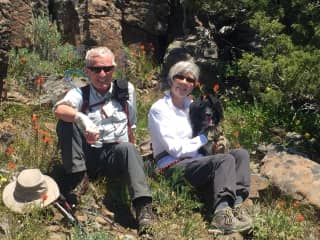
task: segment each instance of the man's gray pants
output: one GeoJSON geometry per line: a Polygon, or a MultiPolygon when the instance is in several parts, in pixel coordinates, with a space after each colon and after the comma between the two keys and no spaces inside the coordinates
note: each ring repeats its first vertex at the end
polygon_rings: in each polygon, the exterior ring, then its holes
{"type": "Polygon", "coordinates": [[[167,176],[171,176],[176,168],[182,170],[187,181],[198,190],[205,191],[206,194],[210,194],[213,201],[213,206],[214,208],[222,201],[227,198],[232,200],[233,205],[237,196],[241,196],[244,201],[248,197],[250,188],[250,178],[249,153],[244,149],[235,149],[225,154],[217,154],[210,156],[186,159],[181,161],[167,169],[165,172],[167,176]]]}
{"type": "Polygon", "coordinates": [[[86,141],[83,135],[76,124],[65,122],[59,119],[57,126],[57,132],[64,168],[67,174],[87,171],[89,175],[94,177],[98,175],[102,175],[111,178],[123,181],[127,184],[131,200],[134,200],[140,197],[151,197],[151,193],[147,184],[143,161],[135,147],[132,143],[113,143],[103,144],[103,147],[99,148],[91,147],[86,141]]]}

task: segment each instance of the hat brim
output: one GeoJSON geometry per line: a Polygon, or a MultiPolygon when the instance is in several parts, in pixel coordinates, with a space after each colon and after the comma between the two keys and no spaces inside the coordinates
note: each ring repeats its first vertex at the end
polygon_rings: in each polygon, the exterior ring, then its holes
{"type": "Polygon", "coordinates": [[[44,201],[42,198],[35,200],[31,202],[19,202],[14,196],[14,192],[16,184],[16,180],[10,183],[4,188],[3,193],[3,201],[5,205],[13,211],[15,212],[22,213],[32,209],[34,207],[45,207],[47,206],[56,200],[57,200],[60,194],[59,188],[56,182],[50,177],[46,175],[43,175],[45,181],[48,189],[46,193],[47,197],[44,201]]]}

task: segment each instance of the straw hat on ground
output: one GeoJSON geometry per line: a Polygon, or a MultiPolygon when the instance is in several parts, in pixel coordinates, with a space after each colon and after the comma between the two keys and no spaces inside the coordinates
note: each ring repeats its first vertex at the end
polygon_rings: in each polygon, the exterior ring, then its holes
{"type": "Polygon", "coordinates": [[[26,169],[21,171],[16,180],[10,183],[4,188],[3,193],[3,201],[6,206],[12,210],[16,212],[23,213],[33,208],[31,207],[45,207],[56,200],[60,194],[58,186],[56,182],[50,177],[46,175],[43,175],[39,169],[26,169]]]}

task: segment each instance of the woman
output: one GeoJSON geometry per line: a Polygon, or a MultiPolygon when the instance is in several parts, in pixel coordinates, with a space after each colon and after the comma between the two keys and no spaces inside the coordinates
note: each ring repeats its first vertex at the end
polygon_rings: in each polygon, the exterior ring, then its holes
{"type": "Polygon", "coordinates": [[[185,179],[198,190],[206,188],[207,192],[211,192],[213,201],[213,218],[209,228],[209,232],[220,232],[224,233],[239,232],[247,230],[251,227],[251,218],[245,213],[242,203],[249,196],[250,179],[249,156],[248,152],[243,149],[235,149],[225,154],[217,154],[209,156],[203,156],[198,153],[199,148],[207,143],[207,138],[205,128],[199,136],[192,137],[192,130],[189,117],[189,106],[191,102],[188,96],[192,91],[199,78],[200,71],[198,66],[192,62],[186,61],[180,61],[171,67],[168,74],[168,82],[170,87],[170,91],[166,93],[164,97],[153,104],[149,112],[148,119],[149,129],[152,140],[153,153],[159,169],[167,176],[173,173],[173,169],[178,168],[182,169],[185,179]]]}

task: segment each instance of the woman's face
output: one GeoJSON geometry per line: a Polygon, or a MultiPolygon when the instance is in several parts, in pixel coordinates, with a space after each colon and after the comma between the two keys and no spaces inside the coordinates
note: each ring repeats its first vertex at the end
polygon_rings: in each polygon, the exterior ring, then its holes
{"type": "Polygon", "coordinates": [[[183,98],[189,95],[192,91],[194,87],[196,80],[193,75],[189,73],[190,74],[178,74],[173,77],[173,79],[171,87],[171,94],[176,97],[181,98],[183,98]]]}

